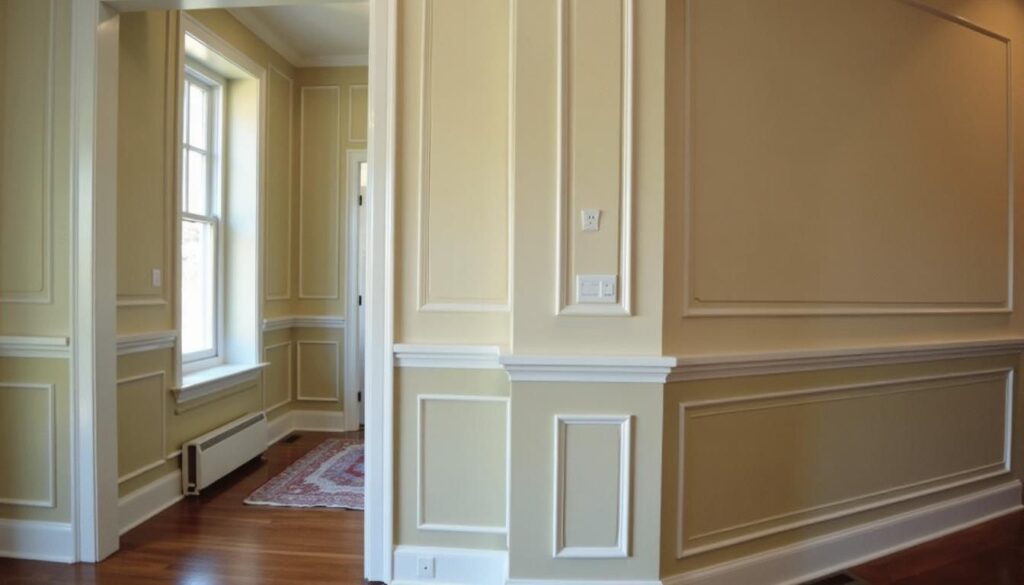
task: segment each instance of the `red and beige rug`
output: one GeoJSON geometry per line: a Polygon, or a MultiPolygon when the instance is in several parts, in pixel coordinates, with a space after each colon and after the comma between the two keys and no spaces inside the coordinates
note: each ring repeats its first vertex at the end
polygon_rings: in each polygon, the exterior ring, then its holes
{"type": "Polygon", "coordinates": [[[288,507],[325,507],[364,510],[364,446],[362,442],[340,439],[328,439],[291,465],[284,471],[256,490],[245,500],[245,504],[288,507]]]}

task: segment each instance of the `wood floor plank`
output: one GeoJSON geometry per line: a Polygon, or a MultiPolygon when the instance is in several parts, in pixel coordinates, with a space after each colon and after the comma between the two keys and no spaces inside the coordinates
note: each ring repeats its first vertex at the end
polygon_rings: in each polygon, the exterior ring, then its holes
{"type": "Polygon", "coordinates": [[[362,433],[327,433],[299,432],[300,438],[292,443],[277,443],[269,448],[264,460],[250,462],[196,497],[184,500],[122,536],[120,551],[99,565],[73,565],[0,559],[0,584],[5,585],[232,585],[361,584],[363,572],[363,512],[334,509],[302,509],[243,505],[246,496],[328,438],[362,439],[362,433]]]}

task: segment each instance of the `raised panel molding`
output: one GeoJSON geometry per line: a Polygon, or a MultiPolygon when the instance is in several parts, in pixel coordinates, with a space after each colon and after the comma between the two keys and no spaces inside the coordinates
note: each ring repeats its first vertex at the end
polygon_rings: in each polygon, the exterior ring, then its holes
{"type": "Polygon", "coordinates": [[[47,406],[46,435],[48,442],[46,468],[48,475],[47,482],[47,492],[43,497],[31,499],[0,497],[0,504],[26,507],[55,508],[57,487],[56,466],[57,450],[56,441],[56,388],[54,384],[29,383],[0,383],[0,394],[6,390],[23,390],[42,391],[46,393],[47,406]]]}
{"type": "Polygon", "coordinates": [[[329,402],[337,402],[340,396],[339,379],[342,377],[340,344],[336,341],[319,341],[301,340],[296,342],[297,366],[297,400],[304,401],[329,402]],[[325,396],[308,396],[303,393],[304,388],[302,378],[303,367],[302,365],[303,355],[302,350],[305,345],[328,345],[333,346],[335,354],[335,370],[333,395],[329,397],[325,396]]]}
{"type": "Polygon", "coordinates": [[[510,435],[511,427],[509,397],[451,394],[424,394],[417,397],[417,422],[416,501],[417,507],[416,514],[418,530],[475,534],[507,534],[509,522],[507,501],[509,497],[508,489],[510,473],[510,435]],[[428,522],[426,518],[426,501],[424,456],[425,444],[424,406],[430,401],[464,402],[475,403],[502,403],[505,409],[505,459],[504,463],[506,494],[505,516],[503,525],[499,526],[472,524],[457,524],[428,522]]]}
{"type": "MultiPolygon", "coordinates": [[[[43,170],[39,195],[42,201],[40,234],[41,272],[42,281],[38,290],[0,290],[0,303],[15,304],[49,304],[53,302],[54,260],[53,226],[54,222],[54,190],[55,184],[54,169],[55,165],[54,156],[56,102],[55,98],[57,38],[56,31],[57,16],[56,11],[56,0],[46,0],[48,8],[48,30],[46,64],[46,76],[47,82],[43,120],[43,125],[40,131],[44,141],[42,156],[43,170]]],[[[28,194],[17,194],[12,196],[28,197],[28,194]]]]}
{"type": "Polygon", "coordinates": [[[166,388],[166,371],[160,370],[123,378],[117,380],[118,389],[125,384],[129,384],[155,378],[160,379],[160,390],[157,395],[159,404],[160,426],[160,453],[156,459],[118,477],[118,484],[123,483],[164,465],[169,457],[167,453],[166,410],[165,394],[166,388]]]}
{"type": "MultiPolygon", "coordinates": [[[[508,286],[502,299],[478,299],[470,298],[448,299],[432,299],[430,293],[430,213],[431,117],[433,20],[434,0],[424,0],[421,27],[421,39],[419,131],[418,223],[419,239],[417,267],[418,310],[424,312],[486,313],[495,312],[510,312],[510,304],[512,280],[512,265],[509,261],[508,286]]],[[[507,196],[509,203],[509,214],[505,221],[511,222],[512,197],[510,192],[507,196]]],[[[511,250],[512,232],[509,228],[509,250],[511,250]]],[[[512,95],[513,88],[510,83],[508,96],[512,95]]],[[[510,129],[512,115],[510,106],[510,129]]]]}
{"type": "Polygon", "coordinates": [[[598,559],[625,558],[629,556],[630,538],[630,518],[632,486],[631,477],[632,415],[555,415],[555,432],[553,531],[553,556],[557,558],[598,559]],[[617,509],[608,511],[615,514],[617,530],[615,546],[604,547],[586,546],[574,546],[566,539],[566,501],[570,496],[565,488],[567,460],[566,439],[568,428],[576,425],[600,425],[617,427],[619,435],[619,457],[616,463],[618,480],[618,496],[617,509]]]}
{"type": "Polygon", "coordinates": [[[562,315],[632,316],[633,278],[633,204],[634,118],[635,74],[634,70],[635,52],[634,24],[635,0],[622,0],[622,69],[620,85],[621,89],[620,146],[619,159],[621,178],[619,201],[619,249],[618,276],[619,302],[615,304],[593,305],[576,303],[572,297],[575,286],[575,276],[570,269],[572,249],[571,242],[576,220],[573,211],[574,188],[572,179],[573,133],[571,112],[574,93],[571,82],[572,63],[575,57],[570,49],[572,24],[570,5],[574,0],[558,0],[558,106],[557,139],[558,146],[557,183],[558,188],[556,313],[562,315]]]}
{"type": "Polygon", "coordinates": [[[263,387],[263,409],[265,413],[269,413],[290,402],[292,395],[293,366],[292,353],[292,341],[285,342],[264,346],[264,361],[273,364],[264,371],[264,380],[269,369],[274,363],[270,356],[270,352],[275,349],[287,347],[287,390],[286,397],[283,401],[267,406],[266,401],[266,396],[267,390],[265,381],[263,387]]]}
{"type": "Polygon", "coordinates": [[[355,91],[361,91],[368,94],[368,84],[355,84],[348,86],[348,110],[347,114],[348,120],[348,142],[353,143],[364,143],[367,141],[364,129],[364,136],[360,138],[353,135],[354,121],[353,111],[354,95],[355,91]]]}
{"type": "MultiPolygon", "coordinates": [[[[905,302],[838,300],[804,301],[796,300],[732,300],[698,299],[696,291],[694,226],[700,221],[695,215],[694,172],[694,78],[693,40],[695,19],[693,7],[695,0],[685,0],[685,95],[684,104],[685,134],[685,183],[683,191],[684,211],[683,229],[685,245],[682,266],[684,293],[682,304],[682,317],[789,316],[809,316],[832,315],[846,316],[885,315],[1010,313],[1013,308],[1014,223],[1013,214],[1014,183],[1012,167],[1009,171],[1009,183],[1007,212],[1009,259],[1006,268],[1006,301],[1001,303],[959,302],[955,300],[939,302],[913,301],[905,302]]],[[[1013,89],[1009,38],[999,33],[964,18],[932,6],[920,0],[889,0],[919,11],[927,17],[939,18],[979,34],[1004,43],[1006,47],[1007,122],[1011,125],[1013,118],[1013,89]]],[[[1013,160],[1013,130],[1009,127],[1007,149],[1009,162],[1013,160]]]]}
{"type": "Polygon", "coordinates": [[[1012,369],[1004,368],[909,378],[901,378],[865,383],[823,387],[750,396],[742,396],[679,404],[679,447],[676,534],[676,556],[680,559],[766,537],[775,534],[844,517],[931,494],[1009,474],[1012,439],[1014,375],[1012,369]],[[927,478],[846,499],[821,504],[714,530],[693,536],[687,536],[685,498],[687,421],[692,409],[712,407],[728,409],[714,414],[736,414],[765,409],[913,392],[923,392],[989,381],[1002,381],[1005,387],[1003,407],[1005,412],[1002,457],[1000,461],[939,476],[927,478]],[[835,397],[836,393],[852,391],[872,392],[861,396],[835,397]],[[705,544],[688,544],[692,539],[718,537],[705,544]]]}
{"type": "MultiPolygon", "coordinates": [[[[335,104],[338,121],[334,147],[336,151],[333,156],[341,165],[341,89],[337,86],[305,86],[300,88],[300,129],[299,198],[299,285],[298,298],[313,300],[336,300],[340,299],[341,283],[341,271],[337,264],[328,268],[335,272],[332,290],[317,292],[308,291],[304,279],[305,238],[304,229],[305,220],[304,209],[306,197],[305,174],[305,126],[306,96],[307,92],[326,91],[335,94],[335,104]]],[[[330,198],[336,208],[332,216],[336,233],[336,250],[343,249],[341,218],[341,184],[336,175],[334,182],[335,186],[333,194],[330,198]]]]}
{"type": "MultiPolygon", "coordinates": [[[[272,294],[269,282],[266,286],[266,301],[273,301],[290,300],[291,294],[292,218],[294,143],[293,116],[287,115],[288,123],[288,171],[286,249],[284,283],[284,291],[279,294],[272,294]]],[[[294,103],[294,81],[271,63],[268,67],[268,74],[273,73],[286,80],[289,88],[288,96],[288,113],[293,112],[294,103]]],[[[268,274],[269,254],[264,253],[264,273],[268,274]]],[[[269,133],[270,124],[268,120],[266,124],[268,131],[267,141],[269,145],[274,138],[269,133]]],[[[265,245],[270,245],[269,233],[264,238],[265,245]]],[[[267,218],[264,218],[264,230],[269,231],[267,227],[267,218]]],[[[272,105],[268,104],[268,112],[272,105]]],[[[268,91],[269,89],[269,76],[268,78],[268,91]]]]}

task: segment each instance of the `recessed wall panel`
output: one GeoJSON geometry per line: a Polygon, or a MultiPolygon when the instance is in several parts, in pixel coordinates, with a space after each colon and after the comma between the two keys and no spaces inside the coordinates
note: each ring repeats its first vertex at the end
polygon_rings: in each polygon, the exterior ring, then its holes
{"type": "Polygon", "coordinates": [[[290,281],[291,236],[292,152],[292,105],[293,81],[274,67],[268,69],[267,85],[268,89],[266,159],[267,163],[265,228],[266,232],[265,255],[265,283],[268,301],[289,299],[291,292],[290,281]]]}
{"type": "Polygon", "coordinates": [[[341,367],[340,356],[340,343],[333,341],[297,341],[297,400],[324,401],[334,402],[339,400],[340,392],[339,376],[341,367]]]}
{"type": "Polygon", "coordinates": [[[124,481],[156,466],[162,465],[167,454],[165,431],[166,376],[164,372],[154,372],[119,380],[117,388],[118,440],[118,476],[124,481]]]}
{"type": "Polygon", "coordinates": [[[14,473],[7,472],[0,474],[0,503],[38,507],[53,507],[55,503],[56,444],[55,413],[55,386],[43,384],[0,383],[0,469],[18,471],[14,473]]]}
{"type": "Polygon", "coordinates": [[[341,155],[340,151],[341,89],[336,86],[306,86],[300,90],[301,125],[300,130],[301,153],[300,172],[300,212],[299,297],[305,299],[338,299],[341,295],[341,286],[339,257],[341,246],[341,194],[340,173],[341,155]]]}
{"type": "Polygon", "coordinates": [[[264,349],[264,359],[269,365],[265,367],[263,380],[264,402],[264,409],[269,410],[288,402],[291,397],[291,390],[293,369],[292,358],[292,342],[284,342],[279,344],[269,345],[264,349]]]}

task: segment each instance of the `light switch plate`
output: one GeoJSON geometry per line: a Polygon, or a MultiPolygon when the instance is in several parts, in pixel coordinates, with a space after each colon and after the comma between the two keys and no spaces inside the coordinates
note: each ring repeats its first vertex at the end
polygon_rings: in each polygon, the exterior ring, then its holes
{"type": "Polygon", "coordinates": [[[595,232],[600,230],[600,223],[601,209],[585,209],[581,211],[582,229],[584,231],[595,232]]]}
{"type": "Polygon", "coordinates": [[[614,304],[618,302],[617,289],[617,275],[577,275],[576,299],[577,303],[584,304],[614,304]]]}

